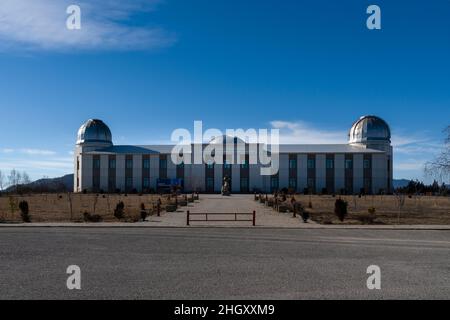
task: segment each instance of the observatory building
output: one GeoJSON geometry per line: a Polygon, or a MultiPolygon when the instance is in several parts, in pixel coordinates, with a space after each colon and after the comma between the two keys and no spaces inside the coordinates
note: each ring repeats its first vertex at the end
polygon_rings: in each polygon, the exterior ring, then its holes
{"type": "MultiPolygon", "coordinates": [[[[182,161],[188,157],[194,159],[196,148],[192,145],[192,153],[178,155],[182,160],[175,164],[172,160],[173,145],[154,145],[138,146],[113,144],[111,130],[102,120],[90,119],[79,128],[74,157],[74,192],[160,192],[176,187],[180,188],[185,192],[220,193],[224,177],[228,178],[233,193],[273,192],[279,190],[303,193],[354,194],[364,193],[368,194],[391,193],[393,176],[393,149],[391,145],[391,132],[388,124],[382,119],[376,116],[363,116],[354,123],[349,132],[349,140],[347,144],[322,144],[318,145],[288,144],[279,144],[279,171],[273,175],[261,175],[261,165],[248,163],[248,153],[240,164],[228,163],[206,163],[196,164],[192,161],[182,161]]],[[[247,154],[249,149],[247,144],[236,138],[229,139],[224,136],[223,140],[215,138],[220,143],[230,140],[233,145],[233,154],[238,146],[244,144],[247,154]]]]}

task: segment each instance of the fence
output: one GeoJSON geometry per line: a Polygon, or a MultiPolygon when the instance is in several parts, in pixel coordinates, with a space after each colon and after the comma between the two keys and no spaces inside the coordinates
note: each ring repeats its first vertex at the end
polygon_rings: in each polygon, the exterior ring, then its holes
{"type": "Polygon", "coordinates": [[[187,226],[190,226],[190,222],[230,222],[234,221],[245,222],[251,222],[254,227],[256,224],[256,210],[251,213],[191,213],[188,209],[187,214],[187,226]],[[217,216],[219,215],[234,216],[234,219],[209,219],[210,216],[217,216]],[[248,215],[253,217],[250,219],[238,219],[238,216],[242,216],[243,215],[248,215]],[[205,216],[205,219],[191,219],[191,216],[199,216],[201,215],[205,216]]]}

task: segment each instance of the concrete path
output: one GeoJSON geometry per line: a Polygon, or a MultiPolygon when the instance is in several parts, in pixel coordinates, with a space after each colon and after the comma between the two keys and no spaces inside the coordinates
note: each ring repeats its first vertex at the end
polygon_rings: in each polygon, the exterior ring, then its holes
{"type": "MultiPolygon", "coordinates": [[[[299,217],[293,218],[292,213],[280,213],[273,210],[254,200],[253,196],[249,195],[234,195],[227,197],[219,195],[200,195],[200,201],[187,207],[181,207],[176,213],[165,213],[160,219],[152,218],[150,224],[158,223],[162,226],[186,226],[187,222],[187,210],[194,214],[190,216],[192,220],[202,220],[206,219],[206,215],[194,215],[197,213],[245,213],[249,214],[256,211],[256,226],[261,227],[304,227],[316,223],[312,221],[305,224],[299,217]]],[[[200,226],[223,227],[231,226],[236,227],[252,227],[252,221],[233,221],[227,222],[211,220],[235,220],[235,215],[210,215],[207,222],[192,221],[189,226],[200,226]]],[[[252,220],[252,215],[241,215],[237,214],[237,219],[242,220],[252,220]]]]}

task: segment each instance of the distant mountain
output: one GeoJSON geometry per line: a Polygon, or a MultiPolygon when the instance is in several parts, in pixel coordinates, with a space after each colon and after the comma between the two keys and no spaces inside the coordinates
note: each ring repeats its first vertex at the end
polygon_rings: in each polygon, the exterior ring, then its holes
{"type": "MultiPolygon", "coordinates": [[[[28,184],[18,186],[18,191],[25,192],[66,192],[73,191],[74,176],[73,174],[69,174],[64,176],[55,178],[45,178],[37,180],[28,184]]],[[[5,190],[5,192],[11,192],[15,191],[15,187],[10,187],[5,190]]]]}
{"type": "Polygon", "coordinates": [[[412,180],[402,179],[394,179],[393,181],[393,185],[394,189],[406,187],[409,183],[412,180]]]}
{"type": "MultiPolygon", "coordinates": [[[[74,178],[74,174],[69,174],[64,176],[55,178],[46,178],[37,180],[28,184],[19,186],[20,191],[25,192],[69,192],[73,191],[74,178]]],[[[407,186],[411,180],[405,179],[393,179],[393,186],[395,189],[402,188],[407,186]]],[[[14,187],[10,187],[5,190],[5,192],[10,192],[14,191],[14,187]]]]}

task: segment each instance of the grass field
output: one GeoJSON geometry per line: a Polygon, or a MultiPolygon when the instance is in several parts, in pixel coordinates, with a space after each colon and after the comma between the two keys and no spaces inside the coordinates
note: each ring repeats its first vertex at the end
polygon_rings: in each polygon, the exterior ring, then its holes
{"type": "Polygon", "coordinates": [[[104,221],[117,221],[113,214],[117,204],[122,200],[125,206],[125,219],[131,221],[139,220],[142,202],[149,213],[156,214],[156,206],[158,199],[161,199],[162,205],[162,210],[169,203],[168,196],[150,195],[114,195],[76,194],[36,194],[19,196],[20,195],[9,196],[3,195],[0,199],[0,221],[21,221],[20,211],[18,206],[19,202],[24,200],[28,202],[32,222],[57,222],[72,221],[79,222],[83,221],[83,212],[100,215],[104,221]]]}
{"type": "MultiPolygon", "coordinates": [[[[156,204],[159,198],[162,202],[162,210],[170,202],[174,202],[173,197],[170,201],[167,195],[136,195],[130,194],[126,195],[64,194],[38,194],[34,195],[12,196],[3,195],[0,199],[0,221],[21,221],[20,211],[18,205],[20,201],[27,200],[32,222],[83,222],[83,212],[100,215],[105,222],[119,221],[113,215],[116,204],[123,200],[125,207],[125,216],[127,221],[136,221],[140,218],[141,204],[143,203],[148,212],[156,215],[156,204]]],[[[450,197],[415,196],[403,198],[403,205],[398,197],[392,196],[342,196],[341,198],[348,202],[348,215],[343,224],[365,224],[364,218],[369,215],[368,211],[372,206],[376,211],[372,224],[423,224],[450,225],[450,197]]],[[[334,213],[335,198],[331,196],[320,196],[296,195],[295,197],[310,213],[311,219],[321,224],[342,224],[334,213]],[[308,208],[311,201],[312,207],[308,208]]],[[[180,196],[180,200],[184,197],[180,196]]]]}
{"type": "MultiPolygon", "coordinates": [[[[405,195],[403,198],[404,202],[401,206],[401,199],[396,196],[363,196],[360,198],[357,196],[341,196],[341,198],[348,202],[348,215],[344,222],[346,224],[362,224],[362,222],[369,214],[368,210],[372,207],[376,209],[374,224],[423,224],[450,225],[450,197],[416,196],[409,197],[405,195]]],[[[311,218],[315,221],[322,224],[341,224],[334,212],[334,205],[337,198],[330,196],[320,196],[296,195],[296,200],[300,201],[305,208],[311,213],[311,218]],[[313,208],[308,208],[310,200],[313,208]]]]}

